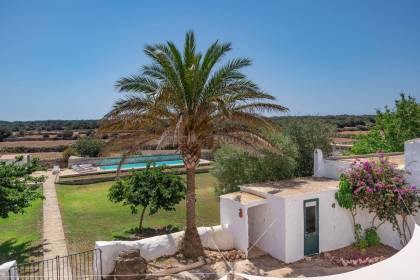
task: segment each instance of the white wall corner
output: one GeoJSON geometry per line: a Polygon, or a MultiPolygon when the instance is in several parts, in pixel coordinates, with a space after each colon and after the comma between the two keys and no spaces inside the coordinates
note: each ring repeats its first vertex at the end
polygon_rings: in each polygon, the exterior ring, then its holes
{"type": "Polygon", "coordinates": [[[414,184],[415,186],[420,187],[420,138],[415,139],[409,140],[404,143],[404,153],[405,165],[405,169],[408,174],[407,176],[407,180],[410,184],[414,184]]]}
{"type": "Polygon", "coordinates": [[[315,149],[314,152],[314,173],[313,171],[314,177],[323,177],[324,175],[324,160],[323,153],[321,149],[315,149]]]}

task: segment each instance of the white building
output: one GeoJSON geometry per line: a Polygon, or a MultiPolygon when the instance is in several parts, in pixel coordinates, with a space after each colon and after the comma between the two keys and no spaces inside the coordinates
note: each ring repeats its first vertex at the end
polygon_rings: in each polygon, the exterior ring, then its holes
{"type": "MultiPolygon", "coordinates": [[[[240,191],[220,196],[220,208],[221,224],[227,227],[232,231],[234,238],[234,247],[247,253],[255,246],[276,258],[285,262],[293,262],[301,259],[305,256],[341,248],[352,244],[354,240],[352,221],[349,212],[338,205],[335,199],[335,193],[338,189],[338,178],[343,171],[349,167],[354,158],[348,157],[333,158],[325,159],[321,151],[316,149],[314,156],[314,176],[281,181],[246,185],[240,187],[240,191]]],[[[420,139],[406,141],[405,148],[405,153],[394,153],[386,155],[390,161],[398,165],[398,167],[410,172],[406,179],[410,183],[420,187],[420,139]]],[[[401,248],[398,234],[393,231],[391,224],[386,223],[377,230],[382,242],[397,249],[401,248]]],[[[372,216],[365,211],[359,211],[356,222],[368,229],[372,216]]],[[[420,223],[420,215],[416,215],[416,222],[420,223]]],[[[371,158],[372,154],[363,158],[371,158]]]]}

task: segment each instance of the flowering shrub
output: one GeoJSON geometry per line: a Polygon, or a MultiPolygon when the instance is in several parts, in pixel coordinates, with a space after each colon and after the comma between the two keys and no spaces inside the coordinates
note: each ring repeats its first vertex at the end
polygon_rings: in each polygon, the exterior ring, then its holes
{"type": "Polygon", "coordinates": [[[358,241],[358,235],[356,231],[357,226],[355,222],[356,209],[358,207],[362,209],[367,209],[370,213],[374,213],[371,228],[376,230],[386,221],[390,222],[395,230],[399,233],[401,245],[405,245],[408,241],[408,233],[411,237],[411,233],[407,222],[407,218],[418,211],[419,204],[419,200],[416,187],[411,185],[407,184],[404,178],[404,171],[397,169],[395,165],[389,162],[381,153],[378,160],[366,161],[355,160],[350,167],[340,178],[340,183],[339,190],[335,196],[340,206],[350,210],[352,214],[355,227],[355,233],[356,241],[358,241]],[[401,216],[401,221],[397,218],[401,216]],[[375,224],[378,220],[379,224],[375,224]]]}

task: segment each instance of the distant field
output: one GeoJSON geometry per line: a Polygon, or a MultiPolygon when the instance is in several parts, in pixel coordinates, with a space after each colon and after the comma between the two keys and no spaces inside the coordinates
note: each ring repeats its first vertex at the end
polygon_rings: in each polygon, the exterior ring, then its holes
{"type": "Polygon", "coordinates": [[[47,152],[43,153],[29,153],[31,154],[33,158],[39,158],[41,160],[59,160],[63,158],[63,156],[61,152],[47,152]]]}
{"type": "Polygon", "coordinates": [[[0,149],[3,148],[19,147],[34,148],[46,148],[62,146],[67,146],[72,144],[76,141],[74,140],[52,140],[48,141],[25,141],[5,142],[0,142],[0,149]]]}
{"type": "MultiPolygon", "coordinates": [[[[67,243],[70,251],[75,252],[92,249],[96,240],[108,240],[119,239],[130,236],[129,230],[138,226],[139,215],[132,215],[129,208],[120,204],[111,203],[107,198],[108,190],[112,183],[110,182],[79,186],[67,185],[57,185],[57,190],[67,243]]],[[[200,226],[207,225],[207,226],[219,224],[219,201],[214,195],[214,187],[217,182],[216,178],[208,173],[196,175],[197,191],[197,225],[200,226]]],[[[185,221],[185,202],[183,201],[176,207],[176,211],[172,212],[161,211],[153,216],[145,215],[144,227],[161,227],[169,225],[177,226],[182,228],[185,221]]]]}

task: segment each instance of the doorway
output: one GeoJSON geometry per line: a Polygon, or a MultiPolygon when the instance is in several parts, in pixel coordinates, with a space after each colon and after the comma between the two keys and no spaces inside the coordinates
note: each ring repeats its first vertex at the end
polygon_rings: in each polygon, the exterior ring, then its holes
{"type": "Polygon", "coordinates": [[[303,201],[304,211],[304,255],[313,255],[319,253],[319,199],[312,199],[303,201]]]}

